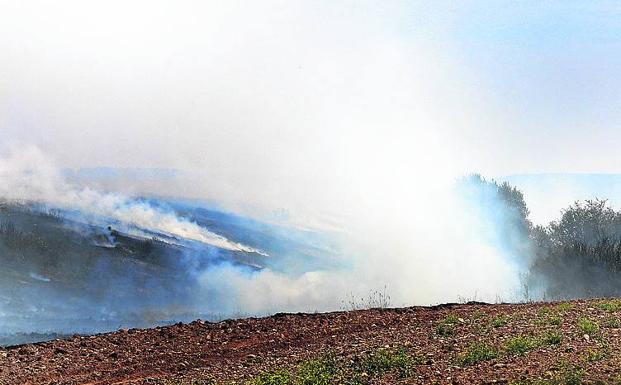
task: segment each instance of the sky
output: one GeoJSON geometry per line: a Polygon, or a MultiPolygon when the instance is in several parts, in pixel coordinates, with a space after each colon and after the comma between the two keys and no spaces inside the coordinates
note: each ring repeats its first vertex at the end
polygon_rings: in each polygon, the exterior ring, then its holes
{"type": "Polygon", "coordinates": [[[235,207],[296,208],[299,212],[374,211],[397,213],[404,198],[425,199],[456,176],[476,172],[495,177],[535,173],[615,173],[621,130],[621,78],[617,76],[621,63],[621,6],[614,2],[385,1],[259,1],[0,1],[0,147],[38,146],[59,168],[121,167],[179,170],[187,177],[176,185],[149,186],[160,193],[213,199],[235,207]]]}

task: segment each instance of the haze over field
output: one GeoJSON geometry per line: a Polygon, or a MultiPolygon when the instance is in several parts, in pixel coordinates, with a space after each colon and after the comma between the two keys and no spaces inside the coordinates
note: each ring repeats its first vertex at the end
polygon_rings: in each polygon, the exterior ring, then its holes
{"type": "MultiPolygon", "coordinates": [[[[8,205],[3,220],[19,217],[13,240],[36,235],[30,215],[60,215],[58,227],[50,218],[49,229],[70,228],[81,235],[78,244],[93,252],[93,260],[108,261],[106,252],[89,248],[103,236],[118,235],[122,258],[140,257],[144,239],[175,245],[158,249],[165,262],[183,246],[183,264],[163,264],[192,285],[166,300],[167,318],[191,317],[204,312],[223,315],[339,309],[345,301],[386,288],[393,305],[426,304],[475,297],[485,300],[518,300],[534,257],[531,224],[546,226],[576,199],[608,198],[615,208],[621,203],[617,179],[621,89],[617,68],[621,65],[621,6],[611,2],[526,2],[503,4],[494,1],[448,2],[401,1],[281,2],[152,1],[62,2],[0,1],[0,202],[8,205]],[[524,192],[525,211],[504,195],[512,189],[483,180],[461,179],[475,173],[509,183],[524,192]]],[[[43,266],[61,276],[56,257],[42,242],[48,260],[16,265],[10,287],[35,287],[0,296],[0,326],[16,302],[41,314],[62,314],[28,303],[55,278],[41,274],[43,266]]],[[[139,276],[156,277],[157,285],[134,285],[137,275],[127,274],[128,290],[151,298],[173,280],[136,266],[139,276]]],[[[96,313],[109,305],[110,292],[100,295],[106,284],[96,285],[88,301],[96,313]]],[[[85,283],[79,273],[62,278],[72,283],[57,293],[74,298],[85,283]]],[[[138,294],[121,307],[128,312],[140,303],[138,294]]],[[[3,257],[24,256],[9,246],[3,257]]],[[[93,273],[87,264],[78,271],[93,273]]]]}

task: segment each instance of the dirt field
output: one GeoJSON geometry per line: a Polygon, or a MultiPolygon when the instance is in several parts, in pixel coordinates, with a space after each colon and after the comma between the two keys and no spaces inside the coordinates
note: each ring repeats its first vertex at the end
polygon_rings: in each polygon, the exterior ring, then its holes
{"type": "Polygon", "coordinates": [[[123,330],[109,334],[12,347],[0,351],[0,384],[290,384],[391,384],[395,383],[436,384],[616,384],[621,370],[621,301],[602,299],[561,303],[508,304],[491,305],[481,304],[446,305],[428,308],[383,309],[319,314],[283,314],[261,319],[248,319],[210,323],[201,321],[145,330],[123,330]]]}

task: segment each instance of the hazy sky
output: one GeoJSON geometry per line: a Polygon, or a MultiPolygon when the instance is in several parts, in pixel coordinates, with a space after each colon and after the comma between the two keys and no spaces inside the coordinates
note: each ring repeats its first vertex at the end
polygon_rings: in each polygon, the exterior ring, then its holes
{"type": "Polygon", "coordinates": [[[194,194],[274,203],[285,199],[299,205],[309,205],[308,194],[337,207],[350,200],[353,193],[366,204],[404,196],[424,180],[476,171],[489,175],[542,172],[618,172],[618,144],[621,140],[621,7],[616,2],[384,1],[299,2],[285,1],[75,1],[0,1],[0,144],[36,144],[62,167],[74,168],[100,166],[177,168],[198,177],[194,194]]]}

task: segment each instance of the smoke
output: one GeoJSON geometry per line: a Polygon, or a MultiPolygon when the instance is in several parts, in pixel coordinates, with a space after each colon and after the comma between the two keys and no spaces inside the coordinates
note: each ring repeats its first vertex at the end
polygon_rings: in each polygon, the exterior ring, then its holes
{"type": "Polygon", "coordinates": [[[0,188],[0,198],[11,200],[42,202],[51,206],[69,210],[78,210],[83,218],[93,221],[99,217],[118,221],[122,224],[164,233],[201,242],[228,250],[260,253],[260,251],[229,240],[222,236],[210,232],[196,224],[178,217],[173,213],[163,211],[145,202],[130,199],[122,195],[111,193],[103,193],[87,188],[76,188],[66,183],[60,172],[54,166],[37,147],[29,146],[24,148],[12,148],[5,157],[0,157],[0,178],[3,182],[0,188]]]}
{"type": "MultiPolygon", "coordinates": [[[[276,311],[296,311],[333,310],[351,306],[346,298],[354,298],[361,303],[372,302],[374,293],[385,288],[394,306],[438,303],[468,298],[488,301],[521,299],[520,275],[528,269],[528,234],[512,226],[511,214],[496,192],[485,191],[469,196],[455,186],[455,181],[449,181],[443,186],[425,184],[422,180],[420,186],[411,196],[396,200],[399,204],[391,209],[387,201],[384,211],[374,212],[372,217],[351,217],[346,220],[348,232],[339,234],[343,253],[340,267],[321,268],[298,274],[287,274],[286,268],[280,272],[266,270],[250,273],[226,265],[208,268],[201,277],[208,296],[226,298],[226,303],[217,303],[230,311],[242,309],[251,313],[265,314],[276,311]]],[[[471,189],[483,189],[481,185],[471,189]]]]}
{"type": "Polygon", "coordinates": [[[91,223],[106,217],[127,225],[191,239],[231,251],[271,254],[269,267],[256,271],[225,263],[185,267],[200,284],[191,295],[197,306],[215,312],[267,313],[272,311],[337,309],[346,297],[366,297],[373,291],[387,286],[393,305],[424,304],[456,300],[459,296],[490,300],[514,297],[522,267],[494,233],[504,226],[502,210],[479,211],[454,188],[455,178],[482,165],[486,167],[516,148],[512,140],[498,140],[499,127],[508,127],[513,118],[500,119],[493,97],[446,38],[446,31],[434,24],[443,17],[422,4],[361,2],[332,4],[281,2],[254,4],[187,1],[173,7],[165,2],[107,3],[103,6],[68,0],[62,4],[4,5],[6,12],[0,12],[0,45],[7,54],[1,66],[0,125],[3,141],[33,142],[58,163],[54,164],[35,147],[16,146],[0,159],[0,198],[38,201],[78,212],[77,218],[91,223]],[[129,196],[166,196],[204,199],[245,217],[328,235],[338,247],[328,258],[308,265],[292,250],[285,259],[260,247],[216,234],[163,208],[129,196]],[[133,180],[105,184],[104,192],[92,186],[67,183],[59,169],[102,166],[175,169],[179,175],[141,185],[133,180]],[[496,142],[509,143],[496,150],[496,142]]]}
{"type": "MultiPolygon", "coordinates": [[[[320,256],[309,262],[302,257],[299,250],[270,254],[267,264],[258,270],[221,259],[202,264],[202,250],[187,250],[186,256],[172,263],[184,278],[177,282],[168,295],[152,284],[145,287],[131,284],[131,270],[118,278],[106,278],[127,289],[160,292],[160,301],[142,304],[135,299],[114,309],[114,303],[102,302],[96,295],[85,299],[96,314],[121,314],[134,307],[137,313],[161,307],[169,317],[180,317],[170,308],[182,299],[183,317],[204,314],[227,316],[243,314],[259,315],[282,311],[325,311],[349,307],[348,298],[354,298],[362,304],[373,302],[373,292],[385,288],[393,306],[444,302],[467,298],[492,301],[516,299],[523,255],[516,255],[512,241],[500,235],[515,232],[510,239],[522,239],[524,235],[511,228],[505,205],[491,192],[469,195],[455,187],[455,180],[437,178],[427,181],[422,177],[414,190],[393,191],[395,199],[376,201],[362,217],[355,214],[364,211],[354,207],[340,217],[342,225],[340,231],[289,229],[307,234],[307,243],[316,246],[320,256]],[[310,239],[313,233],[322,234],[338,248],[329,253],[330,246],[310,239]],[[193,280],[190,290],[180,289],[193,280]]],[[[192,220],[181,218],[173,211],[119,194],[101,192],[68,184],[49,159],[36,147],[12,148],[0,160],[1,198],[10,200],[43,202],[48,207],[61,208],[74,220],[102,225],[113,219],[117,227],[151,230],[229,251],[266,254],[255,247],[213,233],[192,220]]],[[[100,264],[100,277],[114,277],[108,269],[117,269],[112,265],[100,264]]],[[[44,284],[50,278],[36,270],[30,276],[44,284]]],[[[92,286],[106,286],[99,278],[93,278],[92,286]]],[[[32,291],[22,292],[21,297],[36,296],[32,291]]]]}

